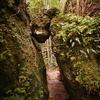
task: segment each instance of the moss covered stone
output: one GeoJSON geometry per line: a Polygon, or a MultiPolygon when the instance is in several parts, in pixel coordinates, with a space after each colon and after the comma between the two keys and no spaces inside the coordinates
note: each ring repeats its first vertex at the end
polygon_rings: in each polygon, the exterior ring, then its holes
{"type": "Polygon", "coordinates": [[[52,21],[51,30],[53,34],[52,44],[53,46],[53,52],[54,52],[57,59],[57,61],[60,67],[61,72],[64,78],[65,87],[66,87],[70,95],[70,99],[73,100],[99,100],[100,92],[100,65],[98,56],[100,56],[100,49],[99,45],[100,41],[98,35],[99,33],[100,35],[100,31],[98,31],[99,27],[99,24],[97,20],[88,16],[84,17],[77,16],[72,14],[65,14],[67,15],[61,14],[63,15],[59,15],[52,21]]]}
{"type": "Polygon", "coordinates": [[[17,0],[10,0],[12,1],[7,0],[3,1],[1,0],[0,3],[0,10],[1,8],[0,15],[0,100],[47,100],[48,98],[48,92],[46,80],[46,70],[41,52],[40,46],[34,38],[32,39],[30,35],[30,32],[27,27],[28,26],[30,22],[29,17],[25,11],[24,7],[18,5],[24,5],[23,2],[17,0]],[[9,4],[9,5],[6,4],[10,3],[9,4]],[[5,12],[6,9],[6,14],[5,12]]]}

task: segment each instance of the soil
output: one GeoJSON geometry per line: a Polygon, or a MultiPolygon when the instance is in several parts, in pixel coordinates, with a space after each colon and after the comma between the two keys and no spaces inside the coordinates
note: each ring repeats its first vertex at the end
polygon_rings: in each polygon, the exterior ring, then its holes
{"type": "Polygon", "coordinates": [[[69,100],[69,96],[66,90],[65,89],[64,84],[63,86],[63,82],[61,78],[60,72],[55,70],[51,70],[47,71],[47,79],[48,83],[49,95],[49,100],[69,100]]]}

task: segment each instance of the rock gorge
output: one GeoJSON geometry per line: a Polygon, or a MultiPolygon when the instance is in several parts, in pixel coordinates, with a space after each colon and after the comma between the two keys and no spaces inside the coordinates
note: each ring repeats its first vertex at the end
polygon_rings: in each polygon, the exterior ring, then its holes
{"type": "MultiPolygon", "coordinates": [[[[34,29],[36,25],[34,27],[33,23],[35,22],[33,19],[32,26],[33,24],[31,31],[30,28],[31,19],[30,17],[26,11],[26,8],[24,4],[23,0],[1,0],[0,3],[0,24],[1,22],[0,29],[0,91],[1,89],[0,95],[0,99],[3,100],[48,100],[48,95],[49,95],[47,86],[46,73],[46,66],[45,66],[41,51],[40,45],[38,42],[43,43],[44,42],[49,38],[48,36],[42,40],[40,33],[34,36],[34,29]],[[37,42],[36,39],[37,41],[39,37],[39,41],[37,42]]],[[[99,44],[100,44],[99,38],[100,30],[100,23],[96,24],[94,19],[87,17],[83,18],[72,14],[65,15],[63,14],[59,14],[56,18],[52,19],[55,15],[51,16],[52,12],[48,20],[47,13],[46,11],[45,13],[45,17],[44,19],[38,21],[43,22],[43,23],[39,23],[37,24],[46,25],[44,23],[47,22],[49,23],[49,27],[45,28],[48,29],[53,33],[52,36],[52,49],[56,57],[63,79],[64,84],[69,94],[70,98],[70,100],[99,100],[100,98],[100,62],[99,64],[100,58],[100,48],[99,44]],[[76,30],[76,26],[78,26],[77,28],[76,30]],[[90,26],[85,26],[88,25],[90,26]],[[89,28],[90,30],[87,29],[89,28]]],[[[49,32],[45,33],[47,34],[42,34],[42,37],[47,35],[49,32]]],[[[49,36],[51,35],[50,33],[49,36]]]]}

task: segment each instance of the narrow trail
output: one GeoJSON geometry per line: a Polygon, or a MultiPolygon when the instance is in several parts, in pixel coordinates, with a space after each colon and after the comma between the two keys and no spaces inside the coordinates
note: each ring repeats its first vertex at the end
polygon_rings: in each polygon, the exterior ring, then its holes
{"type": "Polygon", "coordinates": [[[65,89],[62,81],[61,80],[61,76],[59,71],[54,70],[50,70],[48,71],[47,72],[47,78],[49,93],[49,100],[68,100],[69,96],[65,89]]]}

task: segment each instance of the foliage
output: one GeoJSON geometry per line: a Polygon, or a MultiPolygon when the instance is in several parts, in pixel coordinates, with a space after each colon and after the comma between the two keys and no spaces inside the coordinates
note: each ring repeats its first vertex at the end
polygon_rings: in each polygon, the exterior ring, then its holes
{"type": "Polygon", "coordinates": [[[37,9],[41,9],[42,8],[43,9],[44,8],[43,4],[43,0],[31,0],[29,1],[27,0],[27,5],[28,3],[29,7],[32,7],[37,9]]]}
{"type": "Polygon", "coordinates": [[[98,12],[99,16],[95,19],[97,19],[98,24],[100,24],[100,12],[99,14],[98,12]]]}
{"type": "MultiPolygon", "coordinates": [[[[27,0],[27,4],[29,7],[33,7],[35,9],[43,9],[44,7],[44,0],[33,0],[29,1],[27,0]]],[[[59,9],[60,9],[60,1],[58,0],[48,0],[47,2],[47,6],[50,6],[50,8],[55,7],[59,9]]]]}
{"type": "MultiPolygon", "coordinates": [[[[41,69],[33,69],[36,67],[32,67],[35,65],[36,60],[34,55],[37,55],[35,54],[34,54],[31,48],[31,45],[27,45],[31,43],[27,41],[29,38],[27,36],[29,35],[26,30],[27,30],[22,21],[18,20],[17,21],[14,17],[7,19],[5,17],[7,17],[7,15],[3,13],[0,19],[1,24],[0,27],[0,64],[0,91],[1,89],[0,96],[0,100],[33,100],[36,93],[35,94],[34,90],[37,91],[37,97],[41,98],[41,100],[44,98],[44,94],[45,94],[43,89],[39,88],[40,87],[44,86],[45,82],[44,81],[39,83],[39,80],[43,80],[45,78],[43,77],[42,76],[42,72],[39,70],[44,70],[42,69],[43,65],[40,63],[42,63],[42,60],[38,63],[42,65],[39,68],[41,69]],[[35,72],[39,71],[38,74],[35,72]],[[25,38],[26,35],[27,38],[25,38]],[[37,75],[37,77],[34,76],[37,75]],[[34,56],[29,56],[32,55],[34,56]],[[4,18],[3,20],[3,16],[4,18]],[[41,72],[41,76],[40,74],[41,72]],[[38,90],[37,88],[38,86],[38,90]]],[[[2,9],[2,12],[5,12],[5,9],[2,9]]],[[[38,65],[35,66],[38,67],[38,65]]],[[[10,14],[9,17],[11,14],[10,12],[10,14]]]]}
{"type": "Polygon", "coordinates": [[[7,59],[7,57],[11,56],[11,52],[10,54],[9,50],[5,50],[7,51],[3,51],[0,55],[0,61],[3,61],[7,59]]]}
{"type": "Polygon", "coordinates": [[[55,7],[59,9],[61,8],[60,4],[60,0],[48,0],[48,5],[50,5],[50,7],[55,7]]]}
{"type": "Polygon", "coordinates": [[[77,81],[82,85],[88,90],[89,90],[88,94],[92,94],[90,93],[95,92],[98,94],[100,93],[100,73],[100,64],[99,62],[100,58],[97,57],[100,56],[100,45],[99,47],[100,41],[100,35],[99,37],[100,31],[100,26],[98,19],[92,18],[88,16],[83,17],[74,15],[75,14],[69,14],[63,15],[65,14],[60,14],[54,19],[53,19],[52,23],[51,28],[54,33],[55,37],[53,40],[54,43],[56,43],[56,45],[53,49],[59,56],[60,54],[60,60],[67,61],[67,62],[70,66],[75,79],[77,81]]]}

